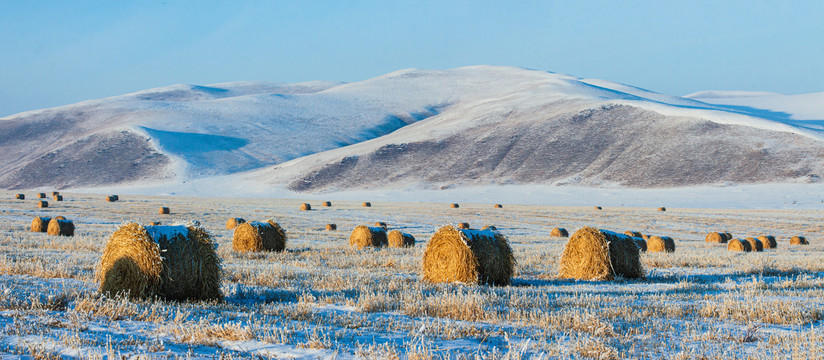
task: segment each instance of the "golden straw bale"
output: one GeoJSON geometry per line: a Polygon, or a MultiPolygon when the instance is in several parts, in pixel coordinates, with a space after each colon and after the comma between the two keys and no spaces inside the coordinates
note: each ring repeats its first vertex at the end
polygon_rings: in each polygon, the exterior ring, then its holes
{"type": "Polygon", "coordinates": [[[60,195],[61,194],[57,191],[53,191],[52,194],[52,196],[60,195]]]}
{"type": "Polygon", "coordinates": [[[450,208],[459,208],[459,204],[455,203],[452,203],[450,206],[450,208]]]}
{"type": "Polygon", "coordinates": [[[117,200],[114,195],[110,195],[106,197],[106,201],[109,202],[113,202],[117,201],[117,200]]]}
{"type": "Polygon", "coordinates": [[[372,206],[370,202],[363,202],[362,205],[362,207],[370,207],[372,206]]]}
{"type": "Polygon", "coordinates": [[[168,207],[160,207],[158,211],[159,214],[170,214],[170,208],[168,207]]]}
{"type": "Polygon", "coordinates": [[[337,230],[337,225],[333,223],[332,223],[325,225],[325,230],[329,231],[333,231],[337,230]]]}
{"type": "Polygon", "coordinates": [[[434,283],[447,283],[458,282],[472,284],[509,285],[514,270],[515,260],[511,249],[506,238],[499,232],[487,230],[478,230],[458,229],[449,225],[441,228],[429,240],[422,259],[424,279],[434,283]]]}
{"type": "Polygon", "coordinates": [[[494,208],[501,208],[503,207],[502,204],[496,204],[495,203],[494,208]]]}
{"type": "Polygon", "coordinates": [[[61,215],[62,216],[56,216],[55,219],[62,220],[66,220],[66,218],[65,217],[61,215]]]}
{"type": "Polygon", "coordinates": [[[286,245],[287,237],[285,230],[276,222],[270,219],[264,222],[247,222],[240,224],[234,229],[233,238],[233,251],[240,252],[283,251],[286,245]]]}
{"type": "Polygon", "coordinates": [[[332,205],[333,204],[329,201],[326,201],[322,203],[322,206],[327,207],[331,207],[332,205]]]}
{"type": "Polygon", "coordinates": [[[764,249],[774,249],[778,246],[777,245],[775,238],[772,236],[765,235],[761,235],[757,238],[762,244],[764,249]]]}
{"type": "Polygon", "coordinates": [[[595,206],[594,209],[597,210],[602,210],[602,207],[600,206],[595,206]]]}
{"type": "Polygon", "coordinates": [[[228,219],[226,223],[225,228],[230,230],[235,228],[240,224],[244,223],[247,221],[245,219],[237,217],[238,218],[233,217],[228,219]]]}
{"type": "Polygon", "coordinates": [[[16,194],[15,199],[22,200],[26,199],[25,198],[25,195],[23,194],[16,194]]]}
{"type": "Polygon", "coordinates": [[[40,200],[38,203],[38,208],[47,208],[49,206],[48,202],[44,200],[40,200]]]}
{"type": "Polygon", "coordinates": [[[806,238],[807,237],[801,236],[793,236],[790,240],[790,245],[809,245],[809,243],[806,238]]]}
{"type": "Polygon", "coordinates": [[[306,211],[311,210],[311,205],[307,203],[303,203],[302,205],[301,203],[300,210],[302,211],[306,211]]]}
{"type": "Polygon", "coordinates": [[[599,230],[592,227],[583,227],[571,235],[564,249],[560,260],[559,277],[583,280],[612,280],[617,274],[627,278],[639,278],[644,276],[643,269],[640,260],[640,251],[635,241],[632,237],[605,230],[599,230]]]}
{"type": "Polygon", "coordinates": [[[415,244],[415,238],[411,234],[403,233],[397,230],[392,230],[387,235],[387,241],[389,247],[413,247],[415,244]]]}
{"type": "Polygon", "coordinates": [[[46,193],[38,193],[38,198],[45,199],[46,197],[46,193]]]}
{"type": "Polygon", "coordinates": [[[48,224],[47,231],[48,235],[59,236],[74,236],[75,227],[72,221],[64,219],[55,218],[51,220],[48,224]]]}
{"type": "Polygon", "coordinates": [[[360,225],[355,227],[349,237],[349,245],[357,248],[358,249],[362,249],[365,247],[380,247],[387,246],[388,244],[386,229],[382,227],[368,227],[364,225],[360,225]]]}
{"type": "Polygon", "coordinates": [[[59,195],[54,195],[53,198],[54,201],[63,201],[63,196],[58,194],[59,195]]]}
{"type": "Polygon", "coordinates": [[[550,233],[551,238],[552,237],[569,237],[569,235],[568,231],[564,228],[553,228],[550,233]]]}
{"type": "Polygon", "coordinates": [[[641,238],[646,241],[648,241],[650,237],[648,234],[642,234],[641,238]]]}
{"type": "Polygon", "coordinates": [[[460,223],[456,226],[460,229],[469,229],[470,227],[470,225],[468,223],[464,222],[460,223]]]}
{"type": "Polygon", "coordinates": [[[374,226],[384,228],[382,229],[387,230],[388,228],[386,223],[384,222],[375,222],[374,226]]]}
{"type": "Polygon", "coordinates": [[[710,243],[725,243],[727,242],[726,235],[722,233],[715,232],[711,232],[707,234],[705,238],[705,242],[710,243]]]}
{"type": "Polygon", "coordinates": [[[149,224],[149,225],[154,226],[161,225],[161,222],[159,221],[151,221],[149,224]]]}
{"type": "Polygon", "coordinates": [[[219,300],[223,298],[220,289],[220,260],[216,253],[216,244],[203,228],[194,226],[142,226],[136,223],[131,223],[122,226],[111,235],[104,249],[102,258],[96,270],[96,277],[100,286],[100,292],[112,296],[116,294],[125,294],[132,298],[151,298],[156,296],[168,300],[219,300]]]}
{"type": "Polygon", "coordinates": [[[650,252],[675,252],[675,245],[674,240],[668,237],[654,236],[650,236],[647,242],[647,250],[650,252]]]}
{"type": "Polygon", "coordinates": [[[749,252],[753,250],[749,242],[738,239],[732,239],[728,241],[727,251],[744,252],[749,252]]]}
{"type": "Polygon", "coordinates": [[[498,230],[496,226],[492,225],[486,225],[482,227],[481,230],[491,230],[496,231],[498,230]]]}
{"type": "Polygon", "coordinates": [[[759,240],[752,237],[748,237],[744,240],[746,241],[750,244],[751,248],[755,251],[760,252],[764,250],[763,243],[759,240]]]}
{"type": "Polygon", "coordinates": [[[35,217],[32,221],[30,231],[33,232],[47,232],[48,227],[49,223],[51,220],[51,218],[43,217],[35,217]]]}
{"type": "Polygon", "coordinates": [[[722,233],[726,236],[727,240],[728,241],[734,238],[731,233],[727,232],[722,233]]]}
{"type": "Polygon", "coordinates": [[[666,208],[664,207],[660,207],[659,206],[658,211],[665,212],[666,210],[666,208]]]}

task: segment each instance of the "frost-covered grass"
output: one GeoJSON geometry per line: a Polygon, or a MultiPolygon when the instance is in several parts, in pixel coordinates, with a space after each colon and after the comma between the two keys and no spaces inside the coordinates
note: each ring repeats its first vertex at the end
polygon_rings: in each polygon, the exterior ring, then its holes
{"type": "Polygon", "coordinates": [[[164,357],[433,359],[666,358],[685,359],[772,358],[817,359],[824,358],[824,244],[821,240],[821,211],[759,210],[699,210],[628,208],[509,206],[496,210],[489,204],[461,204],[460,209],[449,209],[449,204],[372,202],[373,208],[361,208],[359,202],[334,202],[330,209],[310,200],[315,211],[298,211],[301,200],[242,199],[122,196],[120,202],[108,203],[100,195],[66,194],[64,202],[50,202],[50,209],[37,209],[34,200],[16,201],[9,191],[0,194],[0,356],[108,358],[146,354],[164,357]],[[107,238],[119,224],[129,220],[173,222],[173,220],[199,220],[220,244],[218,252],[223,261],[225,302],[180,303],[160,301],[135,301],[99,296],[93,272],[107,238]],[[511,241],[518,263],[511,287],[424,283],[420,279],[420,261],[427,240],[440,225],[461,221],[476,227],[495,224],[511,241]],[[557,279],[557,264],[566,239],[548,237],[549,229],[560,225],[572,231],[586,224],[621,232],[631,230],[674,237],[678,243],[675,254],[643,254],[646,279],[594,282],[557,279]],[[284,253],[238,254],[231,251],[231,231],[224,229],[226,219],[236,216],[258,221],[272,216],[286,229],[290,239],[284,253]],[[414,235],[418,241],[416,248],[357,251],[347,248],[348,232],[357,225],[378,222],[414,235]],[[780,248],[760,253],[728,253],[722,245],[707,245],[702,238],[709,230],[728,231],[739,237],[775,234],[780,248]],[[26,231],[34,215],[64,216],[75,221],[77,237],[61,238],[26,231]],[[806,235],[813,245],[801,247],[788,246],[790,235],[806,235]],[[172,215],[156,215],[160,205],[171,207],[172,215]],[[326,223],[337,223],[339,231],[323,231],[326,223]]]}

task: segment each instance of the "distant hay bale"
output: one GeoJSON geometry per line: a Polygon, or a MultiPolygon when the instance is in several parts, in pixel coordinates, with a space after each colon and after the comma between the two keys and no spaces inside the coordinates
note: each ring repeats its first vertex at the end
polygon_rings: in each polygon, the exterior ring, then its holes
{"type": "Polygon", "coordinates": [[[602,210],[602,207],[600,206],[595,206],[594,209],[597,210],[602,210]]]}
{"type": "Polygon", "coordinates": [[[33,232],[47,232],[48,227],[49,223],[51,220],[51,218],[43,217],[34,217],[34,218],[31,223],[30,231],[33,232]]]}
{"type": "Polygon", "coordinates": [[[650,236],[647,242],[647,252],[665,252],[670,253],[675,251],[675,244],[673,239],[669,237],[654,236],[650,236]]]}
{"type": "Polygon", "coordinates": [[[22,200],[26,199],[25,198],[25,195],[23,194],[16,194],[15,199],[22,200]]]}
{"type": "Polygon", "coordinates": [[[226,223],[225,228],[231,230],[231,229],[235,229],[238,225],[246,222],[246,220],[242,218],[237,218],[233,217],[228,219],[226,223]]]}
{"type": "Polygon", "coordinates": [[[568,231],[564,228],[553,228],[550,233],[551,238],[552,237],[569,237],[569,235],[568,231]]]}
{"type": "Polygon", "coordinates": [[[96,277],[100,286],[100,292],[108,295],[125,294],[132,298],[151,298],[156,296],[168,300],[219,300],[223,298],[220,289],[220,260],[216,253],[216,244],[203,228],[194,226],[142,226],[136,223],[131,223],[122,226],[111,235],[106,245],[100,262],[96,270],[96,277]]]}
{"type": "Polygon", "coordinates": [[[117,195],[111,195],[114,199],[114,201],[119,201],[119,196],[117,195]]]}
{"type": "Polygon", "coordinates": [[[38,198],[45,199],[46,197],[46,193],[38,193],[38,198]]]}
{"type": "Polygon", "coordinates": [[[61,194],[57,191],[53,191],[52,194],[52,196],[56,196],[61,194]]]}
{"type": "Polygon", "coordinates": [[[640,260],[640,250],[633,238],[628,236],[605,230],[599,230],[592,227],[583,227],[571,235],[564,249],[560,260],[559,277],[583,280],[613,280],[617,274],[627,278],[639,278],[644,276],[643,269],[640,260]]]}
{"type": "Polygon", "coordinates": [[[749,243],[753,251],[761,252],[764,250],[763,243],[759,240],[755,238],[751,237],[748,237],[744,240],[749,243]]]}
{"type": "Polygon", "coordinates": [[[151,221],[149,224],[149,225],[153,226],[157,226],[162,224],[161,223],[160,221],[151,221]]]}
{"type": "Polygon", "coordinates": [[[750,243],[746,241],[743,241],[739,239],[731,239],[728,243],[727,250],[737,252],[749,252],[753,250],[750,243]]]}
{"type": "Polygon", "coordinates": [[[458,208],[460,207],[458,203],[452,203],[450,206],[450,208],[458,208]]]}
{"type": "Polygon", "coordinates": [[[495,203],[494,208],[501,208],[503,207],[502,204],[496,204],[495,203]]]}
{"type": "Polygon", "coordinates": [[[624,235],[634,237],[642,238],[643,235],[640,233],[641,232],[628,230],[624,232],[624,235]]]}
{"type": "Polygon", "coordinates": [[[302,205],[301,203],[300,210],[302,211],[306,211],[311,210],[311,205],[308,203],[303,203],[302,205]]]}
{"type": "Polygon", "coordinates": [[[329,231],[333,231],[337,230],[337,225],[333,223],[332,223],[325,225],[325,230],[329,231]]]}
{"type": "Polygon", "coordinates": [[[648,234],[642,234],[641,238],[646,241],[648,241],[650,237],[648,234]]]}
{"type": "Polygon", "coordinates": [[[168,207],[160,207],[158,211],[158,213],[162,215],[163,214],[170,214],[170,208],[168,207]]]}
{"type": "Polygon", "coordinates": [[[53,198],[54,201],[63,201],[63,196],[58,194],[59,195],[54,195],[53,198]]]}
{"type": "Polygon", "coordinates": [[[74,232],[75,228],[73,222],[69,220],[55,218],[48,223],[47,234],[55,236],[74,236],[74,232]]]}
{"type": "Polygon", "coordinates": [[[647,250],[647,241],[642,238],[639,238],[635,237],[633,238],[636,244],[636,245],[641,252],[646,252],[647,250]]]}
{"type": "Polygon", "coordinates": [[[40,200],[38,203],[38,208],[47,208],[49,206],[48,202],[44,200],[40,200]]]}
{"type": "Polygon", "coordinates": [[[489,230],[496,231],[498,230],[496,226],[492,225],[486,225],[482,227],[481,230],[489,230]]]}
{"type": "Polygon", "coordinates": [[[462,222],[457,225],[457,227],[460,229],[469,229],[470,227],[469,223],[463,222],[462,222]]]}
{"type": "Polygon", "coordinates": [[[387,224],[384,222],[375,222],[374,226],[383,228],[384,230],[388,230],[387,224]]]}
{"type": "Polygon", "coordinates": [[[459,282],[471,284],[508,285],[514,272],[515,260],[511,249],[506,238],[499,232],[487,230],[479,230],[457,229],[452,226],[448,225],[439,229],[429,241],[425,250],[422,261],[424,279],[434,283],[446,283],[459,282]]]}
{"type": "Polygon", "coordinates": [[[363,202],[362,205],[362,207],[370,207],[372,206],[370,202],[363,202]]]}
{"type": "Polygon", "coordinates": [[[61,220],[65,220],[67,219],[63,216],[56,216],[55,219],[61,220]]]}
{"type": "Polygon", "coordinates": [[[722,233],[715,232],[711,232],[707,234],[705,238],[705,242],[710,243],[726,243],[727,241],[726,237],[727,236],[722,233]]]}
{"type": "Polygon", "coordinates": [[[765,235],[761,235],[757,238],[762,244],[764,249],[774,249],[778,246],[777,245],[775,238],[771,236],[765,235]]]}
{"type": "Polygon", "coordinates": [[[790,240],[790,245],[809,245],[809,243],[806,238],[807,237],[801,236],[793,236],[790,240]]]}
{"type": "Polygon", "coordinates": [[[728,241],[734,238],[731,233],[727,232],[722,233],[724,234],[727,240],[728,241]]]}
{"type": "Polygon", "coordinates": [[[272,220],[268,220],[264,222],[247,222],[239,224],[234,230],[232,243],[234,252],[242,252],[283,251],[286,245],[287,237],[285,230],[276,222],[272,220]]]}
{"type": "Polygon", "coordinates": [[[667,211],[666,210],[666,208],[664,207],[660,207],[656,210],[663,212],[667,211]]]}
{"type": "Polygon", "coordinates": [[[407,233],[403,233],[398,230],[392,230],[387,235],[387,241],[389,247],[413,247],[415,244],[415,239],[412,235],[407,233]]]}
{"type": "Polygon", "coordinates": [[[326,201],[322,203],[322,206],[327,207],[331,207],[332,205],[333,204],[329,201],[326,201]]]}
{"type": "Polygon", "coordinates": [[[110,195],[106,197],[106,201],[109,202],[114,202],[118,201],[118,199],[117,197],[113,195],[110,195]]]}
{"type": "Polygon", "coordinates": [[[349,237],[349,245],[357,248],[358,249],[362,249],[365,247],[380,247],[387,246],[388,244],[386,229],[382,227],[368,227],[364,225],[360,225],[355,227],[349,237]]]}

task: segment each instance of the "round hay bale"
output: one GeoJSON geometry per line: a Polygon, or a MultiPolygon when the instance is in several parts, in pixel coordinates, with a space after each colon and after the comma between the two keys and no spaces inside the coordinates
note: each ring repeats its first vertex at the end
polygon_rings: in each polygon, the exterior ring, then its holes
{"type": "Polygon", "coordinates": [[[496,204],[495,203],[494,208],[501,208],[503,207],[502,204],[496,204]]]}
{"type": "Polygon", "coordinates": [[[242,218],[236,218],[232,217],[234,218],[229,218],[226,223],[225,228],[230,230],[236,228],[238,225],[246,222],[246,220],[242,218]]]}
{"type": "Polygon", "coordinates": [[[749,252],[753,250],[749,242],[738,239],[732,239],[728,242],[727,249],[728,251],[741,252],[749,252]]]}
{"type": "Polygon", "coordinates": [[[156,296],[168,300],[219,300],[223,298],[220,289],[220,260],[216,253],[216,244],[203,228],[194,226],[142,226],[136,223],[131,223],[122,226],[111,235],[105,247],[101,261],[96,270],[96,277],[100,286],[100,292],[106,294],[125,294],[132,298],[151,298],[156,296]]]}
{"type": "Polygon", "coordinates": [[[633,233],[633,231],[628,230],[624,232],[624,235],[629,236],[634,236],[633,233]]]}
{"type": "Polygon", "coordinates": [[[47,208],[49,206],[48,202],[44,200],[40,200],[39,202],[38,200],[38,208],[47,208]]]}
{"type": "Polygon", "coordinates": [[[159,214],[170,214],[170,208],[168,207],[160,207],[158,211],[159,214]]]}
{"type": "Polygon", "coordinates": [[[647,252],[675,252],[675,245],[674,240],[668,237],[654,236],[650,236],[647,242],[647,252]]]}
{"type": "Polygon", "coordinates": [[[552,237],[569,237],[569,235],[568,231],[564,228],[553,228],[550,233],[551,238],[552,237]]]}
{"type": "Polygon", "coordinates": [[[52,196],[56,196],[61,194],[57,191],[53,191],[52,194],[52,196]]]}
{"type": "Polygon", "coordinates": [[[468,223],[464,222],[460,223],[456,226],[460,229],[470,229],[470,225],[468,223]]]}
{"type": "Polygon", "coordinates": [[[311,205],[308,203],[303,203],[302,205],[301,203],[300,210],[303,211],[307,211],[311,210],[311,205]]]}
{"type": "Polygon", "coordinates": [[[627,278],[639,278],[644,276],[643,269],[640,260],[640,249],[632,237],[605,230],[599,230],[592,227],[583,227],[571,235],[564,249],[560,260],[559,277],[583,280],[612,280],[617,274],[627,278]]]}
{"type": "Polygon", "coordinates": [[[333,231],[337,230],[337,225],[333,223],[332,223],[325,225],[325,230],[329,231],[333,231]]]}
{"type": "Polygon", "coordinates": [[[411,234],[403,233],[397,230],[392,230],[387,235],[387,241],[389,247],[413,247],[415,244],[415,238],[411,234]]]}
{"type": "Polygon", "coordinates": [[[114,199],[114,201],[119,201],[119,196],[117,195],[111,195],[114,199]]]}
{"type": "Polygon", "coordinates": [[[382,227],[368,227],[364,225],[360,225],[355,227],[349,237],[349,246],[353,246],[358,249],[362,249],[365,247],[378,247],[387,246],[388,244],[386,229],[382,227]]]}
{"type": "Polygon", "coordinates": [[[63,196],[58,194],[59,195],[54,195],[53,198],[54,201],[63,201],[63,196]]]}
{"type": "Polygon", "coordinates": [[[25,195],[23,194],[16,194],[15,199],[22,200],[26,199],[25,198],[25,195]]]}
{"type": "Polygon", "coordinates": [[[362,205],[362,207],[370,207],[372,206],[370,202],[363,202],[362,205]]]}
{"type": "Polygon", "coordinates": [[[766,235],[761,235],[757,238],[762,244],[764,249],[775,249],[777,246],[777,244],[774,237],[766,235]]]}
{"type": "Polygon", "coordinates": [[[46,193],[38,193],[38,198],[45,199],[46,197],[46,193]]]}
{"type": "Polygon", "coordinates": [[[154,226],[161,225],[161,222],[159,221],[151,221],[149,224],[149,225],[154,226]]]}
{"type": "Polygon", "coordinates": [[[116,202],[118,200],[114,195],[110,195],[106,197],[106,201],[109,202],[116,202]]]}
{"type": "Polygon", "coordinates": [[[764,250],[763,243],[759,240],[752,237],[747,237],[745,240],[749,243],[753,251],[761,252],[764,250]]]}
{"type": "Polygon", "coordinates": [[[56,216],[55,219],[62,220],[66,220],[66,218],[65,217],[61,215],[62,216],[56,216]]]}
{"type": "Polygon", "coordinates": [[[43,217],[34,217],[34,218],[31,223],[30,231],[33,232],[47,232],[48,227],[49,223],[51,220],[51,218],[43,217]]]}
{"type": "Polygon", "coordinates": [[[642,234],[641,238],[646,241],[648,241],[650,237],[648,234],[642,234]]]}
{"type": "Polygon", "coordinates": [[[790,245],[809,245],[808,241],[807,241],[806,237],[802,236],[793,236],[790,240],[790,245]]]}
{"type": "Polygon", "coordinates": [[[723,233],[711,232],[707,234],[705,238],[705,242],[710,243],[726,243],[727,241],[726,237],[723,233]]]}
{"type": "Polygon", "coordinates": [[[657,210],[661,212],[665,212],[666,210],[666,208],[664,207],[659,207],[657,210]]]}
{"type": "Polygon", "coordinates": [[[69,220],[63,219],[59,219],[55,218],[48,223],[47,234],[55,236],[74,236],[74,232],[75,228],[73,222],[69,220]]]}
{"type": "Polygon", "coordinates": [[[724,234],[727,239],[727,241],[728,241],[734,238],[731,233],[727,232],[722,233],[724,234]]]}
{"type": "Polygon", "coordinates": [[[422,259],[424,279],[434,283],[446,283],[459,282],[471,284],[509,285],[514,270],[515,260],[511,249],[506,239],[501,233],[488,230],[479,230],[457,229],[450,225],[440,228],[429,241],[422,259]]]}
{"type": "Polygon", "coordinates": [[[646,252],[647,250],[647,243],[643,238],[639,238],[635,237],[634,240],[636,244],[636,245],[641,252],[646,252]]]}
{"type": "Polygon", "coordinates": [[[374,226],[383,228],[384,230],[388,230],[387,224],[384,222],[375,222],[374,226]]]}
{"type": "Polygon", "coordinates": [[[232,245],[234,251],[239,252],[283,251],[285,249],[287,238],[285,230],[280,227],[280,225],[272,220],[268,220],[265,222],[247,222],[240,224],[234,229],[232,245]]]}
{"type": "Polygon", "coordinates": [[[481,228],[481,230],[489,230],[496,231],[498,230],[496,226],[492,225],[486,225],[481,228]]]}
{"type": "Polygon", "coordinates": [[[450,206],[450,208],[458,208],[460,207],[458,203],[452,203],[450,206]]]}
{"type": "Polygon", "coordinates": [[[602,207],[600,206],[595,206],[594,209],[597,210],[602,210],[602,207]]]}
{"type": "Polygon", "coordinates": [[[331,207],[332,205],[333,204],[329,201],[326,201],[322,203],[322,206],[327,207],[331,207]]]}

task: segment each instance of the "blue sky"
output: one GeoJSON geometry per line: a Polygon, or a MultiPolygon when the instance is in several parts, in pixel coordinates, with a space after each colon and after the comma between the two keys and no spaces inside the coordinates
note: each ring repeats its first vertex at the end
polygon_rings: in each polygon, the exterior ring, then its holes
{"type": "Polygon", "coordinates": [[[313,80],[358,81],[403,68],[443,69],[476,64],[510,65],[615,81],[674,95],[709,89],[775,91],[789,94],[824,91],[824,1],[344,1],[71,1],[1,0],[0,9],[0,116],[178,83],[201,84],[247,80],[293,82],[313,80]]]}

